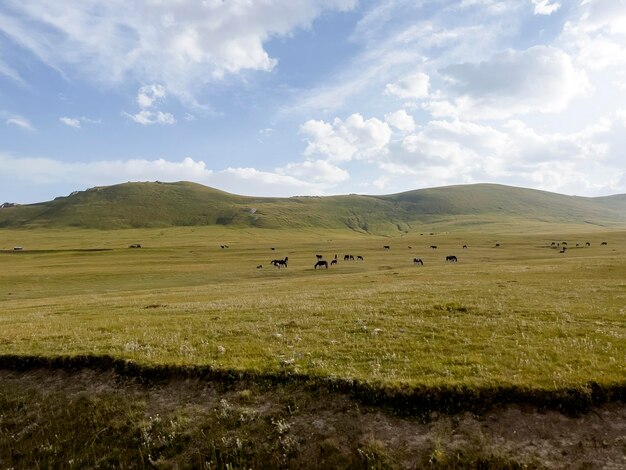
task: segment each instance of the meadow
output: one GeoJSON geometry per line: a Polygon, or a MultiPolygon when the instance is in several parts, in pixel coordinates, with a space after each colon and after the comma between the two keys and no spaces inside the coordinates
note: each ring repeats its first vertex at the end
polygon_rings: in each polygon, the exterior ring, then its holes
{"type": "Polygon", "coordinates": [[[0,354],[43,356],[108,355],[146,365],[190,365],[262,373],[290,373],[363,382],[382,387],[518,387],[547,390],[584,386],[591,382],[606,385],[623,384],[626,343],[626,231],[567,225],[510,226],[492,230],[474,228],[404,233],[398,236],[376,236],[338,230],[278,230],[195,227],[101,231],[76,229],[0,230],[0,354]],[[337,254],[339,263],[327,269],[313,270],[318,252],[329,261],[337,254]],[[276,269],[269,261],[289,256],[288,268],[276,269]],[[343,261],[343,255],[363,256],[364,261],[343,261]],[[550,243],[568,242],[565,254],[550,243]],[[458,263],[445,263],[445,255],[457,255],[458,263]],[[414,266],[413,257],[422,258],[425,266],[414,266]],[[24,251],[12,252],[13,246],[23,246],[24,251]],[[127,248],[139,242],[141,249],[127,248]]]}

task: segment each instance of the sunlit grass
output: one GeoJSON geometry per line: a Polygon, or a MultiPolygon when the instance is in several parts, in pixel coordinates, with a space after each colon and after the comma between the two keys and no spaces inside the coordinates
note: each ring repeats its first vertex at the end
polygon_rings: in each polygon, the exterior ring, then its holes
{"type": "Polygon", "coordinates": [[[447,385],[487,386],[504,385],[549,388],[580,385],[592,381],[606,384],[623,382],[626,345],[626,237],[623,231],[526,235],[473,233],[406,234],[395,238],[360,235],[347,232],[244,230],[217,228],[180,228],[159,230],[87,231],[0,231],[0,247],[25,246],[26,252],[0,254],[0,354],[46,355],[107,354],[148,364],[189,364],[258,371],[292,371],[316,376],[355,379],[388,386],[447,385]],[[317,252],[329,260],[338,253],[340,264],[327,270],[313,270],[317,252]],[[289,255],[289,268],[276,270],[269,261],[289,255]],[[569,251],[562,255],[549,243],[568,240],[569,251]],[[343,262],[343,254],[363,255],[365,262],[343,262]],[[447,254],[456,254],[459,263],[444,263],[447,254]],[[412,258],[423,258],[425,266],[413,266],[412,258]],[[127,249],[130,243],[142,243],[143,249],[127,249]],[[88,248],[106,248],[110,251],[76,251],[88,248]]]}

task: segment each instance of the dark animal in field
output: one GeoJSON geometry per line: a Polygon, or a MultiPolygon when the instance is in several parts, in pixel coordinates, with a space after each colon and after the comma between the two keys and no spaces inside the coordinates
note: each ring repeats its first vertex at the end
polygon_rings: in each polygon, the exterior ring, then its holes
{"type": "Polygon", "coordinates": [[[566,252],[566,248],[564,248],[560,251],[558,252],[560,253],[565,253],[566,252]]]}
{"type": "Polygon", "coordinates": [[[586,242],[586,246],[591,246],[590,242],[586,242]]]}
{"type": "Polygon", "coordinates": [[[351,255],[349,256],[349,260],[354,261],[354,257],[355,256],[351,255]]]}
{"type": "Polygon", "coordinates": [[[423,265],[423,261],[422,260],[418,258],[414,258],[413,261],[414,265],[423,265]]]}
{"type": "Polygon", "coordinates": [[[275,247],[271,247],[271,250],[274,251],[275,249],[275,247]]]}
{"type": "Polygon", "coordinates": [[[13,251],[23,251],[23,247],[19,246],[17,246],[13,248],[13,251]]]}
{"type": "Polygon", "coordinates": [[[579,247],[579,244],[577,242],[576,247],[579,247]]]}
{"type": "Polygon", "coordinates": [[[338,264],[337,263],[337,259],[333,259],[331,262],[331,266],[334,265],[338,264]]]}
{"type": "Polygon", "coordinates": [[[390,246],[389,245],[385,245],[384,248],[384,249],[389,250],[390,248],[390,246]]]}
{"type": "Polygon", "coordinates": [[[348,261],[350,259],[350,255],[345,255],[344,257],[344,261],[348,261]]]}
{"type": "Polygon", "coordinates": [[[433,249],[437,249],[437,246],[435,245],[431,245],[430,248],[433,249]]]}
{"type": "Polygon", "coordinates": [[[255,268],[260,269],[264,266],[260,265],[259,265],[255,268]]]}
{"type": "Polygon", "coordinates": [[[323,255],[317,254],[315,255],[318,260],[321,260],[323,257],[323,255]]]}
{"type": "Polygon", "coordinates": [[[462,249],[463,247],[463,249],[467,249],[467,245],[463,245],[462,249]]]}
{"type": "Polygon", "coordinates": [[[607,242],[602,242],[601,245],[607,245],[607,242]]]}
{"type": "Polygon", "coordinates": [[[408,246],[408,249],[412,249],[412,247],[410,246],[408,246]]]}
{"type": "Polygon", "coordinates": [[[334,260],[337,260],[338,256],[336,253],[334,256],[334,260]]]}
{"type": "Polygon", "coordinates": [[[456,262],[458,261],[457,257],[453,255],[449,255],[448,257],[447,255],[445,261],[448,262],[456,262]]]}
{"type": "Polygon", "coordinates": [[[555,246],[556,244],[557,243],[553,242],[552,241],[551,246],[555,246]]]}
{"type": "Polygon", "coordinates": [[[226,247],[223,245],[221,245],[220,248],[223,249],[226,247]]]}
{"type": "Polygon", "coordinates": [[[133,244],[128,247],[130,248],[141,248],[141,245],[139,244],[133,244]]]}
{"type": "Polygon", "coordinates": [[[328,269],[328,265],[327,261],[321,260],[322,261],[318,261],[314,266],[315,269],[324,267],[324,268],[328,269]]]}
{"type": "Polygon", "coordinates": [[[276,268],[287,267],[288,263],[288,257],[285,257],[285,259],[276,259],[271,261],[271,265],[272,263],[276,268]]]}
{"type": "Polygon", "coordinates": [[[363,256],[359,256],[361,255],[357,256],[357,260],[361,261],[365,261],[364,260],[363,256]]]}
{"type": "Polygon", "coordinates": [[[495,247],[500,247],[500,245],[501,244],[497,243],[496,242],[495,247]]]}
{"type": "Polygon", "coordinates": [[[567,245],[567,243],[568,242],[564,241],[563,240],[562,245],[567,245]]]}

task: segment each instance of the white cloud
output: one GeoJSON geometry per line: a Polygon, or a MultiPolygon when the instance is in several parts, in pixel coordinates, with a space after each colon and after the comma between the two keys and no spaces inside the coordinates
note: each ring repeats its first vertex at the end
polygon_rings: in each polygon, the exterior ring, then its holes
{"type": "Polygon", "coordinates": [[[391,131],[387,123],[383,122],[376,118],[364,119],[360,114],[356,113],[350,116],[344,121],[336,117],[331,124],[323,121],[309,120],[301,126],[300,131],[307,136],[307,146],[305,150],[305,156],[322,155],[327,157],[332,161],[348,161],[354,159],[366,158],[384,152],[391,137],[391,131]]]}
{"type": "Polygon", "coordinates": [[[584,93],[589,87],[586,75],[575,68],[569,55],[558,48],[547,46],[535,46],[523,51],[507,50],[497,54],[489,60],[478,63],[465,63],[449,65],[441,70],[449,82],[448,89],[455,94],[454,103],[461,115],[477,118],[505,118],[513,115],[533,112],[552,113],[563,111],[573,98],[584,93]]]}
{"type": "Polygon", "coordinates": [[[35,129],[27,118],[20,116],[15,115],[11,117],[6,120],[6,124],[9,125],[13,125],[29,131],[34,131],[35,129]]]}
{"type": "Polygon", "coordinates": [[[557,2],[551,2],[551,0],[531,0],[534,6],[534,15],[550,15],[558,10],[561,6],[561,4],[557,2]]]}
{"type": "Polygon", "coordinates": [[[288,175],[263,171],[252,168],[227,168],[220,170],[209,169],[205,162],[187,158],[179,161],[135,159],[81,163],[71,163],[45,158],[18,158],[0,153],[0,166],[4,169],[0,174],[0,185],[9,200],[15,202],[34,202],[32,188],[49,193],[44,199],[68,193],[60,188],[84,189],[91,186],[115,184],[128,181],[193,181],[237,194],[250,194],[262,196],[321,195],[320,185],[288,175]]]}
{"type": "Polygon", "coordinates": [[[166,96],[166,90],[162,85],[154,84],[152,85],[146,85],[139,88],[136,100],[140,108],[144,109],[152,107],[155,102],[163,100],[166,96]]]}
{"type": "Polygon", "coordinates": [[[135,114],[122,113],[137,123],[145,126],[149,125],[156,124],[172,125],[176,123],[176,120],[172,114],[168,112],[146,110],[144,109],[135,114]]]}
{"type": "Polygon", "coordinates": [[[267,0],[262,2],[198,0],[161,1],[119,0],[66,0],[59,2],[44,0],[4,0],[0,9],[0,31],[8,38],[34,54],[45,63],[69,76],[80,75],[99,82],[117,84],[130,77],[141,82],[160,82],[173,94],[192,102],[194,92],[208,82],[247,70],[271,71],[277,62],[264,48],[264,43],[272,37],[289,35],[296,29],[309,27],[315,19],[326,10],[346,11],[354,7],[357,0],[267,0]]]}
{"type": "Polygon", "coordinates": [[[386,84],[386,92],[404,99],[416,99],[428,96],[429,82],[429,76],[421,72],[417,72],[417,73],[410,75],[404,77],[394,83],[386,84]]]}
{"type": "Polygon", "coordinates": [[[319,183],[328,186],[343,182],[349,179],[349,173],[325,160],[307,160],[300,163],[289,163],[285,166],[276,170],[280,174],[290,175],[301,180],[308,181],[315,183],[319,183]]]}
{"type": "Polygon", "coordinates": [[[415,122],[412,116],[408,114],[405,110],[402,109],[395,112],[385,114],[385,121],[390,125],[400,131],[406,132],[410,132],[414,130],[416,126],[415,122]]]}
{"type": "Polygon", "coordinates": [[[66,117],[63,117],[59,118],[60,122],[70,127],[78,128],[79,129],[81,128],[81,124],[79,119],[66,117]]]}

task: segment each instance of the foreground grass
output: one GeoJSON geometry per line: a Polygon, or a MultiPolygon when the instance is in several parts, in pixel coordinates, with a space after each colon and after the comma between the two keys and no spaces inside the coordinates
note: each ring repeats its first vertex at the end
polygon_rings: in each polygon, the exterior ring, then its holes
{"type": "Polygon", "coordinates": [[[552,227],[553,233],[517,235],[511,229],[498,235],[483,232],[406,234],[402,237],[386,238],[339,232],[236,230],[213,228],[182,228],[162,230],[86,231],[0,231],[0,247],[25,246],[26,252],[0,254],[0,354],[53,356],[86,354],[109,355],[148,364],[207,365],[219,368],[271,373],[279,371],[362,381],[387,387],[448,386],[482,387],[511,386],[552,390],[595,382],[604,385],[623,384],[626,343],[626,235],[624,231],[584,231],[552,227]],[[320,272],[313,269],[316,253],[341,257],[338,266],[320,272]],[[289,256],[289,268],[277,270],[268,261],[289,256]],[[567,241],[569,250],[561,255],[550,241],[567,241]],[[343,254],[363,255],[365,262],[343,262],[343,254]],[[446,264],[443,258],[452,253],[460,258],[457,264],[446,264]],[[412,266],[414,256],[424,260],[424,267],[412,266]],[[143,243],[140,251],[125,248],[132,243],[143,243]],[[99,247],[108,251],[79,251],[99,247]]]}

